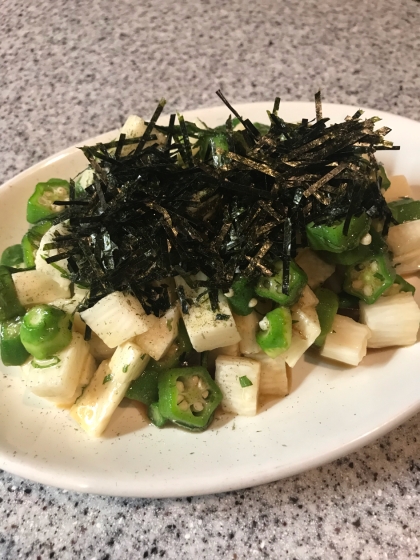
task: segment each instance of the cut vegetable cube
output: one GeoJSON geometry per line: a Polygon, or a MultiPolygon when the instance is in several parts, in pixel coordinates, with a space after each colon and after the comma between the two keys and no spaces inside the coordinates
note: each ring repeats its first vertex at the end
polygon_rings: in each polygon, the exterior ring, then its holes
{"type": "MultiPolygon", "coordinates": [[[[144,120],[140,117],[136,115],[130,115],[126,120],[123,126],[120,131],[120,134],[125,134],[127,139],[141,137],[146,130],[147,126],[144,120]]],[[[166,136],[160,133],[157,129],[153,129],[152,134],[156,136],[158,144],[164,144],[166,140],[166,136]]],[[[123,147],[122,151],[122,155],[126,155],[133,151],[136,147],[136,143],[132,145],[128,145],[123,147]]],[[[156,143],[156,140],[145,143],[145,148],[149,146],[156,143]]]]}
{"type": "Polygon", "coordinates": [[[147,331],[150,325],[149,319],[138,299],[131,295],[120,292],[114,292],[98,302],[92,307],[82,312],[81,317],[90,328],[111,348],[115,347],[147,331]]]}
{"type": "Polygon", "coordinates": [[[410,252],[394,257],[393,262],[397,272],[400,275],[405,275],[414,273],[419,271],[420,267],[420,249],[417,249],[410,252]]]}
{"type": "MultiPolygon", "coordinates": [[[[234,344],[240,341],[240,336],[225,296],[219,291],[219,310],[214,312],[211,307],[208,295],[204,296],[197,301],[195,300],[206,288],[198,288],[196,291],[189,287],[181,277],[176,277],[175,279],[177,286],[182,286],[187,297],[193,299],[195,304],[189,306],[188,313],[183,313],[183,319],[192,344],[196,351],[201,352],[214,349],[223,346],[234,344]]],[[[203,279],[207,277],[203,275],[196,279],[203,279]]]]}
{"type": "Polygon", "coordinates": [[[335,269],[335,265],[326,262],[318,256],[316,252],[308,247],[300,250],[295,260],[295,261],[299,266],[308,275],[308,286],[313,289],[318,287],[334,273],[335,269]]]}
{"type": "Polygon", "coordinates": [[[136,337],[134,341],[143,351],[157,361],[166,353],[172,343],[178,335],[178,324],[180,317],[180,313],[179,306],[175,306],[167,311],[162,317],[158,318],[153,315],[149,315],[150,328],[144,333],[136,337]]]}
{"type": "Polygon", "coordinates": [[[303,290],[298,302],[297,302],[296,306],[300,308],[312,307],[316,307],[318,305],[319,301],[317,297],[310,287],[306,285],[303,290]]]}
{"type": "Polygon", "coordinates": [[[263,352],[252,356],[252,360],[257,360],[260,364],[260,395],[270,395],[278,397],[283,397],[289,394],[287,372],[285,359],[280,356],[272,359],[263,352]]]}
{"type": "Polygon", "coordinates": [[[26,364],[22,366],[22,374],[24,382],[30,391],[36,395],[41,397],[59,399],[60,402],[65,402],[74,395],[80,379],[83,373],[84,367],[89,354],[89,347],[87,343],[79,333],[73,333],[72,339],[69,345],[63,350],[49,360],[29,360],[26,364]]]}
{"type": "Polygon", "coordinates": [[[219,356],[216,360],[216,367],[215,380],[223,394],[223,399],[221,405],[224,411],[235,413],[239,415],[250,416],[256,415],[258,406],[258,400],[260,381],[260,371],[261,367],[259,362],[248,358],[224,356],[219,356]],[[247,385],[249,381],[251,384],[247,385]]]}
{"type": "Polygon", "coordinates": [[[320,325],[315,307],[307,307],[301,308],[297,306],[292,310],[292,341],[289,349],[282,353],[281,356],[290,367],[294,367],[299,359],[304,353],[315,341],[321,331],[320,325]]]}
{"type": "Polygon", "coordinates": [[[407,222],[394,226],[390,227],[387,239],[388,245],[394,256],[394,261],[400,262],[399,257],[408,253],[419,250],[420,242],[420,220],[416,220],[407,222]]]}
{"type": "Polygon", "coordinates": [[[208,352],[207,357],[207,369],[210,371],[214,371],[215,365],[215,361],[218,356],[240,356],[240,352],[239,343],[236,343],[231,345],[214,349],[208,352]]]}
{"type": "Polygon", "coordinates": [[[241,339],[239,343],[240,352],[245,355],[255,354],[260,352],[261,350],[256,340],[256,334],[259,329],[259,317],[255,311],[252,311],[249,315],[243,316],[233,314],[236,326],[240,335],[241,339]]]}
{"type": "MultiPolygon", "coordinates": [[[[57,249],[49,249],[45,250],[44,247],[49,244],[54,243],[55,237],[58,235],[64,235],[68,233],[65,223],[59,223],[59,224],[52,226],[43,236],[40,242],[39,248],[36,254],[35,261],[36,270],[50,276],[54,280],[64,289],[69,288],[70,282],[67,276],[69,273],[67,265],[67,258],[54,263],[48,264],[45,259],[49,257],[56,256],[59,252],[57,249]]],[[[61,248],[60,252],[65,252],[61,248]]]]}
{"type": "Polygon", "coordinates": [[[404,346],[414,344],[417,340],[417,336],[420,319],[420,310],[411,293],[407,292],[403,292],[392,296],[380,297],[374,304],[370,305],[360,302],[360,321],[368,326],[371,332],[371,337],[368,341],[367,346],[371,348],[379,348],[391,346],[404,346]]]}
{"type": "Polygon", "coordinates": [[[70,298],[70,292],[69,285],[65,286],[59,284],[49,275],[37,270],[29,270],[16,273],[12,276],[20,303],[25,307],[37,304],[49,304],[59,298],[70,298]]]}
{"type": "Polygon", "coordinates": [[[367,345],[370,334],[369,328],[365,325],[361,324],[346,316],[336,315],[334,319],[331,332],[327,334],[324,344],[320,351],[321,356],[354,366],[358,365],[367,352],[367,345]]]}
{"type": "Polygon", "coordinates": [[[149,356],[145,355],[139,347],[131,342],[127,342],[118,347],[110,361],[103,361],[95,373],[91,381],[84,391],[82,395],[69,411],[71,415],[89,435],[100,436],[107,426],[113,413],[124,397],[130,383],[140,375],[145,368],[149,360],[149,356]]]}
{"type": "Polygon", "coordinates": [[[86,358],[83,365],[81,367],[81,375],[78,384],[74,393],[71,398],[65,399],[60,398],[62,397],[57,397],[48,398],[46,399],[56,404],[57,407],[62,408],[68,408],[72,406],[81,395],[86,386],[88,385],[94,374],[97,368],[95,358],[89,353],[86,358]]]}

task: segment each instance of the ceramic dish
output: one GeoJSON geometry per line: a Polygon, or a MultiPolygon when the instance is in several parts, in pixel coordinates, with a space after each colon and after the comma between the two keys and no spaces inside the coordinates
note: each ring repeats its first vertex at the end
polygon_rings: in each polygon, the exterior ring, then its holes
{"type": "MultiPolygon", "coordinates": [[[[280,479],[331,461],[368,443],[398,425],[420,409],[420,377],[417,370],[420,357],[420,344],[411,347],[371,352],[357,368],[328,364],[309,354],[294,368],[290,395],[281,401],[268,402],[255,418],[219,415],[209,430],[201,434],[188,433],[174,428],[159,430],[149,425],[145,413],[135,405],[124,401],[115,414],[102,439],[91,439],[75,424],[66,411],[58,410],[26,392],[17,368],[0,368],[0,468],[38,482],[78,491],[123,496],[154,497],[187,496],[239,489],[280,479]]],[[[84,155],[72,147],[23,172],[0,188],[0,250],[19,241],[26,230],[25,211],[26,202],[36,183],[53,177],[70,178],[85,167],[84,155]]],[[[420,123],[379,111],[366,110],[366,116],[380,115],[384,124],[394,129],[388,138],[401,146],[401,152],[379,153],[390,174],[405,174],[411,185],[420,185],[420,123]]],[[[282,103],[280,116],[291,121],[314,117],[313,103],[282,103]]],[[[197,116],[210,125],[221,124],[229,114],[223,106],[184,113],[190,121],[197,116]]],[[[252,120],[267,121],[266,111],[272,103],[237,105],[239,112],[252,120]]],[[[357,107],[324,104],[323,113],[335,122],[355,112],[357,107]]],[[[117,134],[113,131],[81,143],[81,145],[111,139],[117,134]]]]}

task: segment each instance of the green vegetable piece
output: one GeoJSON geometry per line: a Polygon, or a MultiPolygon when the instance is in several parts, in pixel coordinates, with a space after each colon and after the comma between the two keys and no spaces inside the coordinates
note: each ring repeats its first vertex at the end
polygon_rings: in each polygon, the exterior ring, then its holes
{"type": "Polygon", "coordinates": [[[289,277],[289,294],[285,294],[282,287],[283,281],[283,261],[277,261],[274,266],[276,271],[275,275],[270,277],[266,276],[262,276],[258,281],[255,288],[255,293],[261,297],[271,299],[284,306],[291,306],[298,300],[302,291],[308,280],[306,273],[293,261],[290,262],[289,277]]]}
{"type": "Polygon", "coordinates": [[[35,259],[36,253],[40,245],[41,240],[44,234],[49,230],[52,225],[52,221],[48,220],[43,220],[38,223],[29,229],[22,239],[22,243],[23,257],[24,263],[27,268],[31,268],[35,266],[35,259]]]}
{"type": "Polygon", "coordinates": [[[344,235],[343,230],[345,220],[338,221],[331,225],[322,224],[317,226],[312,222],[306,226],[307,237],[309,246],[313,249],[333,252],[338,253],[356,248],[359,244],[361,239],[368,233],[370,225],[370,218],[363,212],[360,216],[351,218],[347,235],[344,235]]]}
{"type": "Polygon", "coordinates": [[[216,168],[222,167],[230,160],[227,156],[229,150],[229,146],[227,137],[223,134],[218,134],[210,138],[210,142],[209,142],[213,163],[216,168]]]}
{"type": "Polygon", "coordinates": [[[67,347],[72,338],[72,325],[71,316],[62,310],[52,306],[43,304],[32,307],[24,316],[20,332],[21,340],[26,350],[36,358],[42,360],[49,358],[67,347]]]}
{"type": "Polygon", "coordinates": [[[0,354],[2,362],[6,366],[16,366],[21,365],[26,361],[29,356],[29,354],[23,345],[20,338],[20,330],[22,321],[22,317],[18,317],[1,323],[0,328],[0,354]]]}
{"type": "Polygon", "coordinates": [[[180,354],[187,353],[191,352],[193,348],[192,344],[185,326],[184,320],[180,319],[178,325],[178,335],[176,341],[179,346],[180,354]]]}
{"type": "Polygon", "coordinates": [[[69,182],[64,180],[53,178],[46,182],[37,184],[34,192],[29,199],[27,205],[27,222],[34,224],[40,221],[53,216],[62,211],[64,207],[53,205],[54,201],[58,200],[63,201],[68,199],[69,193],[69,182]]]}
{"type": "Polygon", "coordinates": [[[341,309],[354,310],[359,309],[359,298],[356,297],[351,295],[344,292],[340,292],[338,295],[339,309],[341,309]]]}
{"type": "Polygon", "coordinates": [[[245,277],[239,277],[234,280],[231,288],[233,292],[233,296],[229,297],[228,301],[233,312],[239,315],[244,316],[249,315],[254,310],[249,305],[250,300],[255,297],[254,282],[245,277]]]}
{"type": "Polygon", "coordinates": [[[390,187],[391,183],[385,171],[384,166],[380,163],[378,172],[378,176],[382,178],[381,187],[381,189],[385,190],[385,191],[390,187]]]}
{"type": "Polygon", "coordinates": [[[23,263],[23,253],[21,244],[17,244],[7,247],[2,253],[0,261],[0,265],[12,267],[20,267],[23,263]]]}
{"type": "Polygon", "coordinates": [[[350,267],[346,270],[343,288],[345,292],[355,296],[362,300],[368,304],[374,303],[395,281],[396,273],[394,268],[387,253],[383,253],[350,267]]]}
{"type": "Polygon", "coordinates": [[[4,321],[25,314],[25,309],[19,302],[16,290],[11,273],[6,266],[0,266],[0,321],[4,321]]]}
{"type": "Polygon", "coordinates": [[[240,377],[239,378],[239,382],[242,388],[245,388],[253,385],[253,384],[249,379],[247,376],[242,376],[240,377]]]}
{"type": "Polygon", "coordinates": [[[314,343],[316,346],[320,347],[324,344],[327,334],[331,332],[334,319],[338,309],[339,303],[339,297],[333,292],[325,288],[319,288],[314,292],[319,301],[316,307],[318,317],[321,329],[321,333],[317,338],[314,343]]]}
{"type": "Polygon", "coordinates": [[[404,292],[415,294],[415,287],[400,276],[396,275],[394,282],[384,293],[384,296],[390,296],[395,295],[399,293],[404,292]]]}
{"type": "Polygon", "coordinates": [[[420,200],[414,200],[410,198],[403,198],[387,203],[390,209],[395,220],[400,224],[406,222],[420,219],[420,200]]]}
{"type": "Polygon", "coordinates": [[[157,362],[153,361],[153,363],[148,365],[139,377],[132,382],[126,393],[126,397],[143,403],[149,405],[150,405],[159,399],[158,390],[158,383],[159,375],[163,370],[156,366],[157,362]]]}
{"type": "Polygon", "coordinates": [[[158,387],[159,391],[159,411],[163,417],[188,430],[201,431],[207,428],[212,418],[213,413],[222,400],[222,393],[205,368],[199,367],[180,368],[172,369],[162,373],[159,379],[158,387]]]}
{"type": "Polygon", "coordinates": [[[158,401],[153,403],[148,406],[148,416],[151,421],[156,427],[161,428],[166,424],[167,424],[168,420],[162,416],[160,410],[158,401]]]}
{"type": "Polygon", "coordinates": [[[397,274],[394,280],[394,284],[398,285],[400,289],[398,290],[401,292],[408,292],[413,294],[414,296],[416,289],[412,284],[411,284],[404,279],[404,278],[397,274]]]}
{"type": "Polygon", "coordinates": [[[292,317],[289,308],[285,307],[278,307],[268,313],[259,325],[263,327],[256,335],[256,341],[263,351],[271,358],[275,358],[290,347],[292,338],[292,317]]]}
{"type": "Polygon", "coordinates": [[[360,244],[353,249],[347,250],[340,253],[335,253],[328,251],[319,251],[320,256],[328,262],[334,264],[350,266],[368,259],[379,253],[387,250],[387,246],[381,235],[372,227],[369,232],[372,239],[371,243],[367,245],[360,244]]]}

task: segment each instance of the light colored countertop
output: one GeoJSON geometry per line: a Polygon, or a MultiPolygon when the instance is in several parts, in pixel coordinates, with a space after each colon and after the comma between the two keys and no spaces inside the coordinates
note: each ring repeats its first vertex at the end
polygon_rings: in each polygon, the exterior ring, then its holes
{"type": "MultiPolygon", "coordinates": [[[[414,0],[333,2],[257,0],[251,3],[237,1],[132,2],[43,0],[32,2],[3,0],[0,21],[0,182],[53,153],[87,137],[119,126],[131,111],[149,117],[161,95],[168,99],[168,111],[220,104],[214,92],[220,87],[232,102],[267,100],[279,95],[286,100],[309,100],[320,87],[325,101],[374,107],[420,120],[420,3],[414,0]]],[[[0,474],[0,558],[108,560],[122,558],[223,558],[234,560],[254,558],[337,559],[404,559],[420,557],[418,534],[420,466],[419,415],[374,444],[333,463],[304,474],[266,486],[220,495],[180,499],[152,500],[111,498],[72,493],[25,481],[4,472],[0,474]]]]}

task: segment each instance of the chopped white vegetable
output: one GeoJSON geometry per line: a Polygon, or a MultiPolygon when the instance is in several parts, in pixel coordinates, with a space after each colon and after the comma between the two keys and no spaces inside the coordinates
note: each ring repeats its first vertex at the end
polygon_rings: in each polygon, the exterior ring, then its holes
{"type": "Polygon", "coordinates": [[[216,360],[216,366],[215,381],[222,391],[223,397],[221,405],[226,412],[232,412],[239,415],[250,416],[256,415],[258,406],[258,400],[260,381],[260,362],[251,359],[241,357],[219,356],[216,360]],[[240,377],[246,378],[252,385],[245,387],[241,386],[240,377]]]}
{"type": "MultiPolygon", "coordinates": [[[[40,242],[40,245],[35,258],[35,264],[36,270],[50,276],[63,288],[69,288],[70,282],[66,276],[68,275],[67,259],[61,260],[55,263],[49,264],[45,261],[45,258],[57,255],[59,252],[57,249],[52,249],[44,250],[44,246],[54,242],[56,235],[64,235],[68,233],[65,223],[59,223],[59,224],[52,226],[43,236],[40,242]]],[[[64,251],[60,249],[60,253],[64,251]]]]}
{"type": "Polygon", "coordinates": [[[149,356],[145,355],[139,347],[131,342],[127,342],[118,347],[110,361],[103,361],[94,375],[91,381],[84,391],[82,395],[70,410],[72,416],[89,435],[100,436],[108,424],[113,413],[124,397],[130,383],[140,375],[145,368],[149,360],[149,356]]]}
{"type": "Polygon", "coordinates": [[[89,167],[88,167],[77,177],[77,181],[80,186],[84,189],[88,188],[89,186],[93,184],[94,180],[94,170],[89,167]]]}
{"type": "Polygon", "coordinates": [[[78,385],[74,393],[71,397],[67,399],[63,399],[59,397],[47,398],[47,400],[55,403],[57,407],[64,408],[68,408],[73,405],[83,392],[84,388],[88,385],[94,374],[97,368],[95,359],[89,352],[83,366],[81,366],[81,374],[78,385]]]}
{"type": "Polygon", "coordinates": [[[158,318],[153,315],[149,315],[150,328],[144,333],[136,337],[134,341],[144,352],[149,355],[155,360],[159,360],[167,351],[172,343],[178,335],[178,325],[180,317],[180,310],[178,305],[169,309],[162,317],[158,318]]]}
{"type": "Polygon", "coordinates": [[[417,336],[420,319],[420,310],[411,293],[406,293],[402,292],[393,296],[380,297],[376,302],[370,305],[360,302],[360,321],[368,326],[371,332],[371,337],[368,341],[368,347],[373,348],[379,348],[391,346],[402,346],[414,344],[417,340],[417,336]]]}
{"type": "MultiPolygon", "coordinates": [[[[140,117],[136,115],[130,115],[126,120],[123,126],[120,131],[120,134],[125,134],[127,139],[141,137],[144,133],[147,127],[145,121],[140,117]]],[[[156,136],[158,144],[164,144],[166,141],[166,136],[158,131],[157,129],[153,129],[152,134],[156,136]]],[[[123,147],[122,151],[122,155],[126,155],[135,149],[136,145],[135,144],[131,146],[129,145],[123,147]]],[[[156,140],[145,143],[145,148],[149,146],[156,143],[156,140]]]]}
{"type": "Polygon", "coordinates": [[[58,308],[63,310],[70,314],[74,314],[79,304],[88,296],[89,290],[85,289],[79,288],[75,286],[74,293],[72,297],[63,297],[54,300],[49,303],[58,308]]]}
{"type": "Polygon", "coordinates": [[[236,343],[231,345],[214,349],[208,352],[207,359],[207,367],[209,371],[214,370],[215,366],[215,361],[218,356],[240,356],[240,352],[239,343],[236,343]]]}
{"type": "Polygon", "coordinates": [[[120,292],[114,292],[98,302],[92,307],[82,312],[81,317],[90,328],[111,348],[115,347],[130,339],[147,331],[150,325],[148,317],[138,299],[131,295],[120,292]]]}
{"type": "Polygon", "coordinates": [[[59,298],[70,298],[70,293],[69,284],[65,287],[57,283],[52,277],[37,270],[27,270],[12,275],[19,300],[24,307],[39,304],[48,304],[59,298]]]}
{"type": "Polygon", "coordinates": [[[405,275],[415,273],[419,271],[420,267],[420,249],[416,249],[407,253],[402,254],[393,258],[393,263],[399,275],[405,275]]]}
{"type": "MultiPolygon", "coordinates": [[[[111,348],[105,344],[105,342],[101,339],[93,332],[92,332],[90,340],[88,342],[90,349],[90,351],[93,356],[99,363],[104,360],[110,359],[113,355],[116,349],[116,347],[111,348]]],[[[86,326],[85,323],[82,322],[84,326],[82,333],[83,333],[86,326]]]]}
{"type": "Polygon", "coordinates": [[[260,364],[260,395],[272,395],[278,397],[283,397],[289,394],[286,361],[280,356],[273,359],[263,352],[252,355],[252,360],[257,360],[260,364]]]}
{"type": "Polygon", "coordinates": [[[305,248],[300,250],[295,260],[296,264],[308,275],[308,286],[313,289],[318,287],[335,272],[335,265],[326,262],[317,255],[317,253],[309,248],[305,248]]]}
{"type": "Polygon", "coordinates": [[[319,302],[319,301],[312,289],[307,285],[306,284],[296,305],[297,307],[301,308],[312,307],[316,307],[319,302]]]}
{"type": "Polygon", "coordinates": [[[407,197],[412,197],[412,192],[408,182],[404,175],[398,175],[389,177],[390,183],[390,187],[385,191],[383,191],[384,198],[388,202],[399,199],[399,198],[409,196],[407,197]]]}
{"type": "Polygon", "coordinates": [[[420,242],[420,219],[408,222],[390,227],[387,239],[388,245],[394,256],[394,262],[400,262],[400,256],[419,250],[420,242]]]}
{"type": "Polygon", "coordinates": [[[281,354],[281,356],[290,367],[294,367],[299,359],[304,353],[314,342],[319,335],[321,330],[317,314],[315,307],[295,307],[292,311],[292,319],[293,323],[292,328],[292,340],[290,348],[281,354]]]}
{"type": "Polygon", "coordinates": [[[241,339],[239,343],[239,346],[241,354],[247,355],[259,353],[261,350],[256,340],[256,334],[259,329],[259,320],[260,318],[257,313],[254,311],[246,316],[242,316],[235,314],[233,314],[236,326],[240,335],[241,339]]]}
{"type": "MultiPolygon", "coordinates": [[[[204,296],[192,305],[189,306],[189,313],[183,313],[184,323],[194,349],[199,352],[210,350],[223,346],[234,344],[240,341],[240,336],[225,296],[219,291],[219,309],[216,313],[212,311],[208,295],[204,296]],[[223,319],[217,319],[218,313],[228,318],[223,319]]],[[[183,286],[186,296],[194,300],[206,289],[199,287],[196,291],[189,287],[181,277],[176,277],[175,279],[177,286],[183,286]]],[[[206,279],[204,275],[197,276],[196,279],[206,279]]]]}
{"type": "Polygon", "coordinates": [[[354,366],[358,365],[367,352],[367,345],[370,334],[369,328],[365,325],[361,324],[346,316],[336,315],[334,319],[331,332],[327,334],[324,344],[320,351],[321,356],[354,366]]]}
{"type": "Polygon", "coordinates": [[[89,347],[87,343],[79,333],[73,333],[72,339],[69,345],[52,359],[57,358],[57,363],[48,367],[34,367],[33,364],[44,365],[48,365],[48,360],[42,361],[33,361],[31,358],[27,363],[22,366],[22,375],[25,383],[29,390],[37,396],[56,399],[60,402],[65,402],[72,398],[75,393],[84,370],[85,363],[89,354],[89,347]]]}

